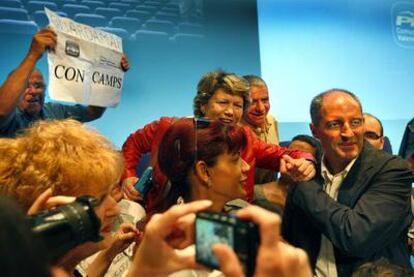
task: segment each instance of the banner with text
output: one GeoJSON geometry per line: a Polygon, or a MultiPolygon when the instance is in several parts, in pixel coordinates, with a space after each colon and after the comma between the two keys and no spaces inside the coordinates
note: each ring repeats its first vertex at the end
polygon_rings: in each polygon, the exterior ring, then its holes
{"type": "Polygon", "coordinates": [[[74,21],[70,19],[62,17],[55,13],[45,8],[51,27],[57,34],[57,44],[55,52],[50,51],[48,56],[49,72],[49,97],[54,100],[78,103],[85,105],[94,105],[104,107],[116,106],[119,102],[123,83],[124,73],[120,67],[120,62],[122,55],[122,39],[117,36],[74,21]]]}

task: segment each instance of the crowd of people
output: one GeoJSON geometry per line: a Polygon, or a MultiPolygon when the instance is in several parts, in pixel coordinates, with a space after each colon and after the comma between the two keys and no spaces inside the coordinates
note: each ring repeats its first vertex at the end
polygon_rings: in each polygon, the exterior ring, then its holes
{"type": "MultiPolygon", "coordinates": [[[[412,145],[405,146],[403,158],[384,151],[384,131],[381,121],[373,115],[363,112],[362,104],[354,93],[343,89],[330,89],[315,96],[310,104],[311,136],[298,134],[285,147],[280,145],[277,120],[269,114],[270,107],[268,87],[262,78],[252,75],[241,76],[220,70],[207,73],[199,80],[193,103],[193,117],[162,117],[133,132],[126,140],[120,152],[106,137],[82,123],[100,118],[105,111],[102,107],[45,103],[45,83],[42,73],[34,67],[45,51],[54,51],[57,38],[52,29],[43,29],[34,35],[30,49],[20,65],[10,73],[0,88],[0,219],[2,226],[0,248],[3,258],[0,263],[3,276],[82,276],[79,266],[82,261],[93,256],[85,271],[88,276],[119,276],[110,270],[118,255],[126,255],[126,249],[133,249],[128,265],[119,274],[130,276],[239,276],[245,275],[245,265],[241,264],[234,249],[223,243],[213,245],[212,250],[220,265],[213,273],[196,262],[194,243],[195,213],[206,211],[232,213],[235,217],[257,223],[259,236],[254,276],[373,276],[368,272],[391,272],[392,276],[409,276],[414,274],[410,261],[411,248],[408,230],[413,220],[411,197],[414,153],[412,145]],[[83,241],[57,257],[50,258],[44,241],[34,234],[24,215],[35,215],[62,205],[69,205],[86,194],[94,199],[93,209],[100,224],[97,233],[99,239],[83,241]],[[147,215],[138,222],[123,223],[115,228],[113,222],[120,217],[120,200],[142,205],[147,215]],[[148,194],[143,195],[134,187],[139,179],[136,169],[144,154],[151,154],[150,165],[154,170],[148,194]],[[25,263],[24,267],[15,265],[25,263]]],[[[403,141],[413,142],[413,128],[407,128],[403,141]]],[[[127,58],[123,55],[119,66],[126,72],[129,67],[127,58]]]]}

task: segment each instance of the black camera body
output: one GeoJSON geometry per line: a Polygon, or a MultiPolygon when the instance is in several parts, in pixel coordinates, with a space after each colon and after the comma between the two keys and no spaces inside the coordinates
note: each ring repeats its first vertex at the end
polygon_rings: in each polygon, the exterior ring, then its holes
{"type": "Polygon", "coordinates": [[[240,219],[230,214],[210,212],[201,212],[197,214],[195,225],[195,239],[194,239],[196,246],[196,261],[208,267],[218,269],[219,267],[218,261],[212,252],[211,247],[216,243],[221,243],[226,244],[232,248],[237,255],[247,276],[252,276],[255,270],[256,258],[260,240],[258,226],[252,222],[240,219]]]}
{"type": "Polygon", "coordinates": [[[48,251],[49,257],[52,260],[59,258],[69,250],[85,242],[90,241],[96,242],[102,240],[100,233],[101,224],[99,219],[95,213],[95,209],[97,202],[95,198],[88,196],[83,196],[78,198],[72,203],[47,210],[43,210],[26,218],[33,232],[41,238],[45,244],[48,251]]]}

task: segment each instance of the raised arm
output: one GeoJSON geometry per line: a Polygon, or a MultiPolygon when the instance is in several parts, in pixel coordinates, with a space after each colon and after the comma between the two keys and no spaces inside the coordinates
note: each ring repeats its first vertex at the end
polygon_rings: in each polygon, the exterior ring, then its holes
{"type": "Polygon", "coordinates": [[[30,48],[27,54],[19,66],[12,72],[9,75],[0,88],[0,118],[4,118],[10,115],[11,112],[16,108],[27,85],[28,78],[34,69],[37,62],[41,57],[44,52],[48,49],[55,49],[56,43],[56,35],[54,31],[50,29],[42,29],[33,36],[30,48]]]}
{"type": "Polygon", "coordinates": [[[315,160],[312,154],[275,145],[266,143],[258,139],[253,140],[255,154],[257,161],[257,166],[261,168],[273,169],[274,170],[279,171],[281,162],[283,156],[287,155],[294,159],[302,159],[314,162],[315,160]]]}
{"type": "Polygon", "coordinates": [[[260,168],[271,169],[269,170],[280,171],[281,167],[281,162],[284,156],[287,163],[289,163],[287,171],[296,170],[307,170],[301,167],[305,163],[312,165],[315,161],[314,157],[311,154],[296,150],[291,149],[277,145],[267,143],[261,140],[254,136],[249,128],[244,128],[248,142],[252,147],[248,147],[244,150],[243,157],[247,157],[249,160],[249,156],[253,156],[256,160],[256,166],[260,168]],[[286,155],[293,159],[286,159],[286,155]]]}

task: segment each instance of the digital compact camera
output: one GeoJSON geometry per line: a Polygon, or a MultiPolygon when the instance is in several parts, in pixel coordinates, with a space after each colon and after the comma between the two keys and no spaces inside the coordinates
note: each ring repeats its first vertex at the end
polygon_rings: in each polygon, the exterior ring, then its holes
{"type": "Polygon", "coordinates": [[[252,276],[255,270],[255,266],[257,253],[260,242],[259,230],[257,225],[250,221],[242,220],[232,215],[223,213],[207,212],[201,212],[196,215],[195,228],[196,261],[201,264],[211,268],[218,269],[219,265],[217,260],[211,249],[214,244],[218,243],[222,243],[231,247],[237,255],[242,265],[244,271],[247,276],[252,276]]]}

